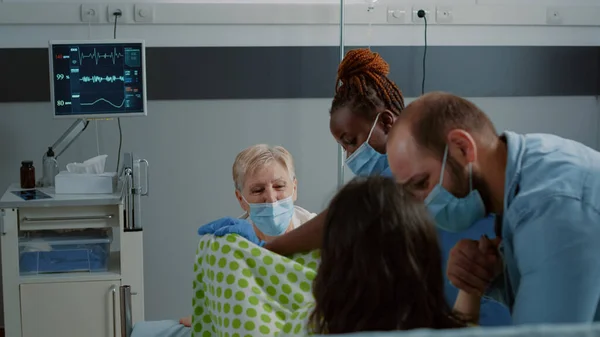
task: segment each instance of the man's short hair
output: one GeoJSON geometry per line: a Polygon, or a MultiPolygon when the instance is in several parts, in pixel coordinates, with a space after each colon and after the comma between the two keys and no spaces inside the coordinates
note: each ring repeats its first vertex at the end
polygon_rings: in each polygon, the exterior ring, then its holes
{"type": "Polygon", "coordinates": [[[424,95],[418,101],[419,106],[417,111],[410,111],[407,117],[412,120],[411,127],[412,134],[418,145],[430,151],[434,155],[442,157],[447,143],[447,136],[450,131],[454,129],[461,129],[466,131],[473,135],[478,134],[485,137],[492,136],[498,136],[493,124],[487,115],[473,103],[463,98],[448,93],[440,92],[433,92],[424,95]]]}

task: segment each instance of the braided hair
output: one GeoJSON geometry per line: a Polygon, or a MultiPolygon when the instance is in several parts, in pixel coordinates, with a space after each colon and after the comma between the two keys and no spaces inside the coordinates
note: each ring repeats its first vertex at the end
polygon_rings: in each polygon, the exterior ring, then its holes
{"type": "Polygon", "coordinates": [[[370,117],[376,109],[384,108],[390,111],[395,115],[399,115],[404,108],[404,99],[401,91],[394,82],[387,77],[389,73],[389,65],[378,53],[374,53],[367,49],[356,49],[348,52],[339,66],[336,81],[336,93],[332,103],[330,114],[342,107],[349,107],[354,112],[360,112],[370,117]]]}

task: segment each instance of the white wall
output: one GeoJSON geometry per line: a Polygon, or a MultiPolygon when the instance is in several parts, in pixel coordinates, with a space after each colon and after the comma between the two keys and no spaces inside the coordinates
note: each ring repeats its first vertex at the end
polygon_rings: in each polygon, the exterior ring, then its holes
{"type": "MultiPolygon", "coordinates": [[[[290,150],[295,157],[299,182],[299,203],[313,211],[321,210],[335,190],[337,148],[328,130],[329,99],[304,99],[298,100],[151,101],[149,116],[145,118],[122,120],[125,151],[134,151],[151,162],[151,195],[144,201],[146,313],[148,320],[176,318],[190,313],[192,261],[197,239],[195,232],[198,226],[217,217],[239,214],[239,208],[233,196],[230,168],[235,155],[244,147],[259,142],[281,144],[290,150]]],[[[145,38],[150,46],[306,45],[337,45],[338,29],[331,24],[310,25],[260,25],[125,25],[119,28],[119,36],[145,38]]],[[[522,97],[518,98],[478,98],[473,100],[490,114],[499,130],[509,129],[521,132],[549,132],[575,139],[599,149],[599,109],[596,97],[522,97]]],[[[20,160],[33,159],[38,168],[45,147],[51,145],[68,126],[69,121],[53,121],[48,103],[0,104],[0,129],[0,189],[17,180],[20,160]]],[[[599,27],[575,27],[452,25],[430,27],[429,43],[435,45],[600,45],[600,31],[599,27]]],[[[0,25],[0,48],[44,47],[49,39],[84,39],[88,37],[88,25],[23,25],[0,25]]],[[[397,26],[375,25],[370,35],[365,25],[347,27],[347,44],[396,45],[422,44],[422,26],[408,24],[397,26]]],[[[61,158],[61,165],[96,155],[95,124],[91,123],[89,129],[61,158]]],[[[100,151],[109,155],[109,166],[115,165],[118,142],[116,122],[99,122],[98,129],[100,151]]],[[[538,7],[553,4],[591,5],[593,1],[522,1],[518,2],[538,7]]],[[[92,37],[112,38],[112,26],[95,24],[91,26],[92,37]]],[[[514,5],[517,1],[458,1],[445,3],[480,5],[507,3],[514,5]]],[[[16,2],[4,0],[0,6],[16,2]]],[[[32,6],[43,6],[32,2],[26,2],[32,6]]],[[[36,0],[47,3],[51,0],[36,0]]]]}
{"type": "MultiPolygon", "coordinates": [[[[346,0],[347,45],[411,45],[423,43],[423,22],[414,23],[411,10],[422,7],[432,11],[428,16],[429,44],[436,45],[598,45],[600,41],[600,4],[595,0],[442,0],[434,1],[378,0],[374,12],[367,12],[367,0],[346,0]],[[452,14],[452,21],[442,23],[437,18],[437,10],[449,10],[452,14]],[[389,20],[389,10],[397,10],[404,13],[400,20],[389,20]],[[548,20],[548,13],[559,13],[559,21],[548,20]],[[365,28],[368,23],[373,23],[372,34],[365,28]]],[[[291,45],[295,46],[318,45],[337,45],[339,41],[339,7],[334,0],[233,0],[227,1],[205,0],[171,1],[129,0],[119,2],[126,13],[119,21],[118,37],[145,37],[148,46],[242,46],[291,45]],[[150,3],[154,11],[154,24],[140,23],[134,20],[135,4],[150,3]]],[[[99,22],[90,25],[82,22],[80,4],[93,1],[58,0],[0,0],[0,47],[45,47],[50,39],[112,38],[112,24],[108,22],[108,5],[115,6],[112,0],[97,4],[99,22]]]]}

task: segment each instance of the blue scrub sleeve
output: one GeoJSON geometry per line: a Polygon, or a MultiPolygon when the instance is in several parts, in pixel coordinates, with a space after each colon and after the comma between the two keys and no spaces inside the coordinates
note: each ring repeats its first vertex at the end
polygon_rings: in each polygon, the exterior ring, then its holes
{"type": "Polygon", "coordinates": [[[529,212],[520,217],[513,228],[514,255],[520,277],[518,284],[513,284],[515,295],[512,317],[514,324],[546,323],[589,322],[594,321],[600,297],[600,215],[594,207],[574,198],[559,196],[553,196],[529,206],[529,212]]]}

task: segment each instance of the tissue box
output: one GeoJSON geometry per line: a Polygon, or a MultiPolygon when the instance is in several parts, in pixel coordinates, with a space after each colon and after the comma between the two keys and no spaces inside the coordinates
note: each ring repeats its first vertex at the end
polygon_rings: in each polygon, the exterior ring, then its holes
{"type": "Polygon", "coordinates": [[[55,178],[55,194],[111,194],[115,192],[117,185],[117,172],[110,172],[98,174],[76,173],[71,173],[67,171],[61,171],[55,178]]]}

